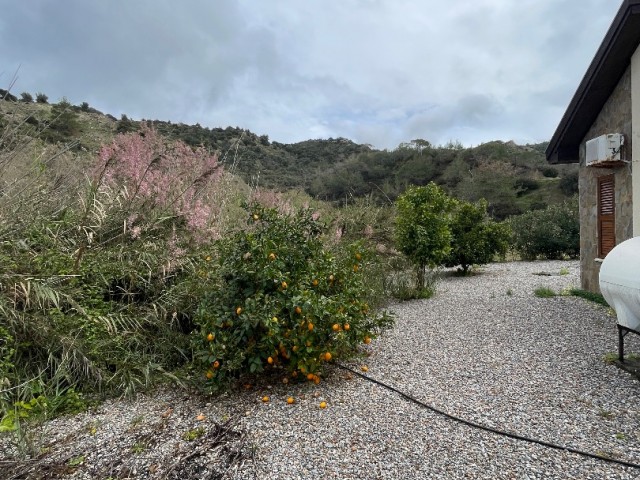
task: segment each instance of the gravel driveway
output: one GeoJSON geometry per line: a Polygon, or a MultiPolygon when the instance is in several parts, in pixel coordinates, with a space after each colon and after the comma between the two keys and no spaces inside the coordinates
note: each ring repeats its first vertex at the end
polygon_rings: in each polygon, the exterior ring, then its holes
{"type": "MultiPolygon", "coordinates": [[[[367,347],[370,357],[351,364],[355,369],[366,363],[369,375],[446,412],[480,424],[640,464],[640,380],[603,361],[603,355],[617,350],[615,319],[606,308],[576,297],[537,298],[532,291],[541,285],[559,291],[579,284],[579,263],[552,261],[491,264],[472,277],[444,277],[434,298],[393,305],[397,326],[367,347]]],[[[181,437],[189,428],[211,428],[214,419],[241,417],[253,455],[233,478],[286,479],[411,479],[445,478],[496,479],[640,479],[640,471],[487,433],[450,421],[378,386],[335,368],[320,385],[260,385],[207,400],[168,390],[130,403],[113,401],[105,403],[95,412],[49,422],[46,435],[51,451],[50,458],[67,463],[82,453],[82,463],[64,474],[76,478],[92,478],[110,463],[113,473],[121,473],[112,456],[127,456],[137,438],[148,438],[145,450],[129,457],[127,476],[157,478],[166,468],[166,458],[178,457],[190,447],[181,437]],[[291,394],[297,402],[289,406],[285,400],[291,394]],[[272,398],[267,404],[259,400],[266,394],[272,398]],[[328,405],[325,410],[318,407],[323,399],[328,405]],[[194,418],[201,412],[207,420],[194,418]]],[[[206,478],[215,459],[202,457],[200,470],[191,478],[206,478]]],[[[640,338],[630,335],[626,341],[627,353],[640,353],[640,338]]]]}

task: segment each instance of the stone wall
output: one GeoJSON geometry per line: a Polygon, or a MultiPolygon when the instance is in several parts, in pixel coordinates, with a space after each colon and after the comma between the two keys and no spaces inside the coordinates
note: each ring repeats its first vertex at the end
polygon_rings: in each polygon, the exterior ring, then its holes
{"type": "Polygon", "coordinates": [[[622,155],[627,160],[631,160],[632,122],[631,91],[631,69],[627,68],[624,74],[581,143],[580,148],[580,163],[579,186],[581,274],[582,289],[599,293],[599,277],[600,262],[597,258],[598,242],[597,219],[597,177],[614,174],[615,190],[615,228],[616,244],[632,237],[633,224],[632,205],[632,180],[630,164],[612,168],[585,167],[586,141],[606,133],[624,133],[626,143],[622,155]]]}

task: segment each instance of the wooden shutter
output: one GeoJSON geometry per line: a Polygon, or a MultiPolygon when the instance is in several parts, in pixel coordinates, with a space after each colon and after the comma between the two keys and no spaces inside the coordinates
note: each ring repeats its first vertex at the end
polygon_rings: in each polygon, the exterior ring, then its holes
{"type": "Polygon", "coordinates": [[[615,245],[615,187],[613,174],[605,176],[598,177],[598,217],[597,221],[598,225],[598,257],[603,258],[612,250],[615,245]]]}

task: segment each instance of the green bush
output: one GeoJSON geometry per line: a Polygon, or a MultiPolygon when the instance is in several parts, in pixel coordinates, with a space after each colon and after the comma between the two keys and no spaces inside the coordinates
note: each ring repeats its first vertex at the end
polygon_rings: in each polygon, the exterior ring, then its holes
{"type": "Polygon", "coordinates": [[[533,260],[538,258],[551,259],[561,259],[567,257],[574,258],[579,255],[579,217],[577,196],[559,205],[553,205],[541,210],[531,211],[519,216],[511,217],[508,222],[513,232],[512,245],[515,251],[524,259],[533,260]]]}
{"type": "Polygon", "coordinates": [[[277,371],[282,367],[294,377],[318,381],[324,362],[353,356],[362,342],[368,343],[380,330],[393,324],[389,314],[373,312],[362,299],[366,296],[364,278],[366,274],[368,253],[357,243],[334,254],[324,249],[320,236],[322,229],[306,209],[287,216],[254,204],[248,207],[249,218],[245,229],[217,242],[214,261],[204,262],[202,267],[207,280],[206,292],[198,307],[195,321],[201,330],[194,338],[193,350],[211,389],[218,388],[242,374],[277,371]]]}
{"type": "Polygon", "coordinates": [[[444,265],[448,267],[460,266],[463,272],[467,272],[472,265],[486,264],[492,261],[496,255],[504,256],[508,248],[511,233],[508,225],[497,223],[487,217],[487,203],[483,200],[476,203],[465,202],[461,201],[456,202],[451,219],[450,226],[452,236],[450,252],[444,260],[444,265]]]}
{"type": "Polygon", "coordinates": [[[455,202],[439,187],[432,182],[422,187],[410,187],[397,199],[396,242],[397,248],[409,258],[416,268],[417,281],[416,286],[418,290],[422,290],[424,286],[426,267],[432,268],[443,263],[451,251],[451,231],[449,227],[451,212],[455,202]]]}

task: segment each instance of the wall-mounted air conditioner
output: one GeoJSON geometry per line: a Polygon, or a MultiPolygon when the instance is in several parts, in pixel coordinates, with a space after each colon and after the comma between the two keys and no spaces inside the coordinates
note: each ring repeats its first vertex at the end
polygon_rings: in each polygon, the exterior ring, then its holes
{"type": "Polygon", "coordinates": [[[586,144],[586,166],[602,166],[604,167],[620,165],[627,162],[621,153],[624,145],[624,134],[606,134],[587,141],[586,144]]]}

